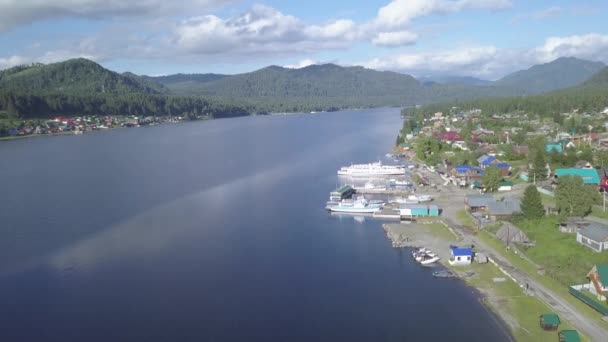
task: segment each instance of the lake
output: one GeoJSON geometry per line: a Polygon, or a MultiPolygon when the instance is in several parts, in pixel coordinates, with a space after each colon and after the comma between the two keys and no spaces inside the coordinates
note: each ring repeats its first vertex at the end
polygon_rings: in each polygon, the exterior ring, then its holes
{"type": "Polygon", "coordinates": [[[314,114],[248,117],[98,132],[76,136],[54,136],[0,142],[2,205],[0,212],[0,291],[2,299],[0,341],[444,341],[508,341],[498,321],[479,303],[476,292],[457,281],[434,279],[431,270],[415,264],[407,251],[391,248],[379,221],[331,215],[323,209],[329,193],[337,185],[336,169],[346,164],[379,160],[390,150],[402,122],[397,108],[314,114]]]}

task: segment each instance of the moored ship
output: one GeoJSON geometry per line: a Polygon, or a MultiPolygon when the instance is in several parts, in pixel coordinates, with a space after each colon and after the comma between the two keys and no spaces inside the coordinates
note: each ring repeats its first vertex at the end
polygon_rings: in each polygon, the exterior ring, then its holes
{"type": "Polygon", "coordinates": [[[405,175],[405,169],[403,166],[395,165],[384,165],[380,162],[374,162],[376,163],[360,164],[354,164],[350,166],[344,167],[337,171],[337,175],[359,176],[382,175],[405,175]]]}

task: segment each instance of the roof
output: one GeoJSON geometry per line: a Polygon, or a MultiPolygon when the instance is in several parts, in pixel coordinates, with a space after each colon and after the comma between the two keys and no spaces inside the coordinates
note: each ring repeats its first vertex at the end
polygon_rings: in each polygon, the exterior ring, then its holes
{"type": "Polygon", "coordinates": [[[481,174],[483,173],[483,169],[481,169],[481,168],[468,165],[461,165],[455,167],[457,173],[462,174],[466,173],[471,170],[475,171],[481,174]]]}
{"type": "Polygon", "coordinates": [[[541,319],[544,324],[555,326],[558,326],[561,322],[558,316],[559,315],[557,315],[553,313],[548,313],[540,316],[541,319]]]}
{"type": "Polygon", "coordinates": [[[473,253],[471,248],[462,248],[454,247],[450,250],[452,250],[452,254],[455,256],[472,256],[473,253]]]}
{"type": "Polygon", "coordinates": [[[478,163],[482,164],[483,165],[490,165],[494,160],[495,162],[496,158],[492,156],[484,155],[477,159],[478,163]]]}
{"type": "Polygon", "coordinates": [[[499,168],[508,168],[511,166],[507,163],[501,162],[503,163],[499,163],[495,165],[499,168]]]}
{"type": "Polygon", "coordinates": [[[563,330],[558,333],[564,342],[581,342],[580,337],[577,331],[575,330],[563,330]]]}
{"type": "Polygon", "coordinates": [[[598,242],[604,242],[608,241],[608,226],[603,225],[598,223],[593,223],[579,230],[579,234],[592,240],[598,242]]]}
{"type": "Polygon", "coordinates": [[[546,152],[557,151],[555,152],[561,153],[563,150],[562,146],[560,143],[556,142],[551,142],[553,143],[546,143],[545,148],[546,146],[546,152]]]}
{"type": "Polygon", "coordinates": [[[501,202],[497,202],[489,203],[487,207],[488,211],[490,215],[500,215],[498,216],[507,215],[512,215],[516,213],[521,212],[520,204],[521,205],[520,200],[516,199],[506,199],[501,202]]]}
{"type": "Polygon", "coordinates": [[[333,191],[332,193],[338,193],[342,195],[353,190],[351,186],[349,185],[345,185],[333,191]]]}
{"type": "Polygon", "coordinates": [[[584,184],[600,184],[600,179],[597,170],[593,169],[568,168],[567,168],[562,169],[555,169],[555,173],[558,178],[564,176],[569,175],[582,177],[584,184]]]}
{"type": "Polygon", "coordinates": [[[600,281],[604,287],[608,287],[608,264],[598,264],[596,265],[596,269],[600,281]]]}
{"type": "Polygon", "coordinates": [[[470,195],[466,195],[467,204],[472,207],[478,207],[487,206],[489,202],[490,203],[495,202],[495,201],[494,197],[490,194],[468,194],[470,195]]]}

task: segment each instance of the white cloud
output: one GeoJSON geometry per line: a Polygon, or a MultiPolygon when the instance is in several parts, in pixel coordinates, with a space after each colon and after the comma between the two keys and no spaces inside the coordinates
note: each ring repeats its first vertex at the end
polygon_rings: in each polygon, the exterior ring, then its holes
{"type": "Polygon", "coordinates": [[[97,19],[129,16],[134,17],[153,16],[204,10],[235,1],[233,0],[175,0],[171,1],[161,0],[141,0],[135,1],[113,0],[0,0],[0,32],[28,23],[55,18],[70,17],[80,17],[97,19]]]}
{"type": "Polygon", "coordinates": [[[519,51],[510,50],[508,51],[500,50],[494,46],[471,46],[451,50],[410,54],[401,54],[375,58],[359,64],[372,69],[397,71],[412,74],[418,76],[443,75],[473,76],[492,79],[526,66],[526,61],[516,59],[522,55],[519,51]]]}
{"type": "Polygon", "coordinates": [[[318,64],[318,62],[312,59],[304,59],[294,64],[284,65],[285,68],[298,69],[306,67],[312,65],[318,64]]]}
{"type": "Polygon", "coordinates": [[[20,65],[31,63],[31,59],[29,57],[14,55],[12,56],[7,57],[3,58],[0,58],[0,70],[20,65]]]}
{"type": "Polygon", "coordinates": [[[608,35],[603,35],[595,33],[581,35],[575,35],[563,37],[553,37],[547,38],[542,46],[538,47],[532,51],[538,62],[548,62],[560,57],[576,57],[586,59],[608,61],[608,35]]]}
{"type": "Polygon", "coordinates": [[[468,9],[484,9],[495,10],[507,8],[511,6],[511,1],[507,0],[394,0],[387,5],[379,9],[375,22],[380,27],[386,27],[391,28],[400,27],[408,23],[417,18],[437,14],[444,14],[453,13],[468,9]]]}
{"type": "Polygon", "coordinates": [[[293,16],[284,14],[273,8],[261,5],[254,5],[251,10],[235,18],[225,19],[212,15],[191,18],[182,22],[175,27],[173,42],[177,48],[186,53],[199,54],[210,54],[227,53],[236,54],[267,53],[271,52],[280,53],[307,52],[348,46],[353,41],[359,38],[355,23],[349,20],[340,19],[321,26],[304,24],[300,19],[293,16]]]}
{"type": "Polygon", "coordinates": [[[376,37],[372,39],[372,44],[379,46],[394,47],[414,44],[418,38],[417,34],[407,31],[396,31],[392,32],[382,32],[378,33],[376,37]]]}

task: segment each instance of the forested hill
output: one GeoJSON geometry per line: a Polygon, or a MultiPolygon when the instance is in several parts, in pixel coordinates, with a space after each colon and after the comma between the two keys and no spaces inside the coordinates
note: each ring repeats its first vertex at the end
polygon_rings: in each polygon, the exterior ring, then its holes
{"type": "Polygon", "coordinates": [[[167,86],[174,94],[207,96],[223,98],[238,98],[263,111],[274,112],[308,110],[327,110],[350,107],[399,106],[430,103],[437,101],[460,100],[478,97],[523,95],[522,91],[507,87],[491,86],[478,86],[459,84],[423,84],[411,76],[394,72],[372,70],[361,67],[344,67],[333,64],[324,64],[295,69],[271,66],[253,72],[229,76],[223,75],[214,80],[209,80],[207,75],[202,82],[194,80],[194,75],[189,75],[190,79],[181,80],[177,82],[170,82],[166,79],[154,78],[167,86]]]}
{"type": "Polygon", "coordinates": [[[214,95],[226,95],[242,97],[266,97],[270,96],[285,97],[311,97],[384,96],[388,95],[403,96],[411,91],[420,92],[420,84],[412,76],[391,72],[381,72],[359,67],[343,67],[332,64],[314,65],[298,69],[292,69],[275,66],[270,66],[253,72],[226,77],[205,84],[199,89],[203,94],[214,95]]]}
{"type": "Polygon", "coordinates": [[[520,89],[529,94],[538,94],[576,86],[581,84],[590,78],[605,66],[602,62],[594,62],[571,57],[563,57],[548,63],[533,66],[527,70],[523,70],[510,74],[495,82],[495,85],[520,89]]]}
{"type": "Polygon", "coordinates": [[[116,94],[135,93],[154,94],[159,93],[158,85],[147,84],[132,74],[128,76],[122,75],[104,68],[98,64],[87,59],[79,58],[51,64],[34,64],[26,66],[20,66],[0,71],[0,89],[35,94],[47,93],[80,94],[116,94]]]}

